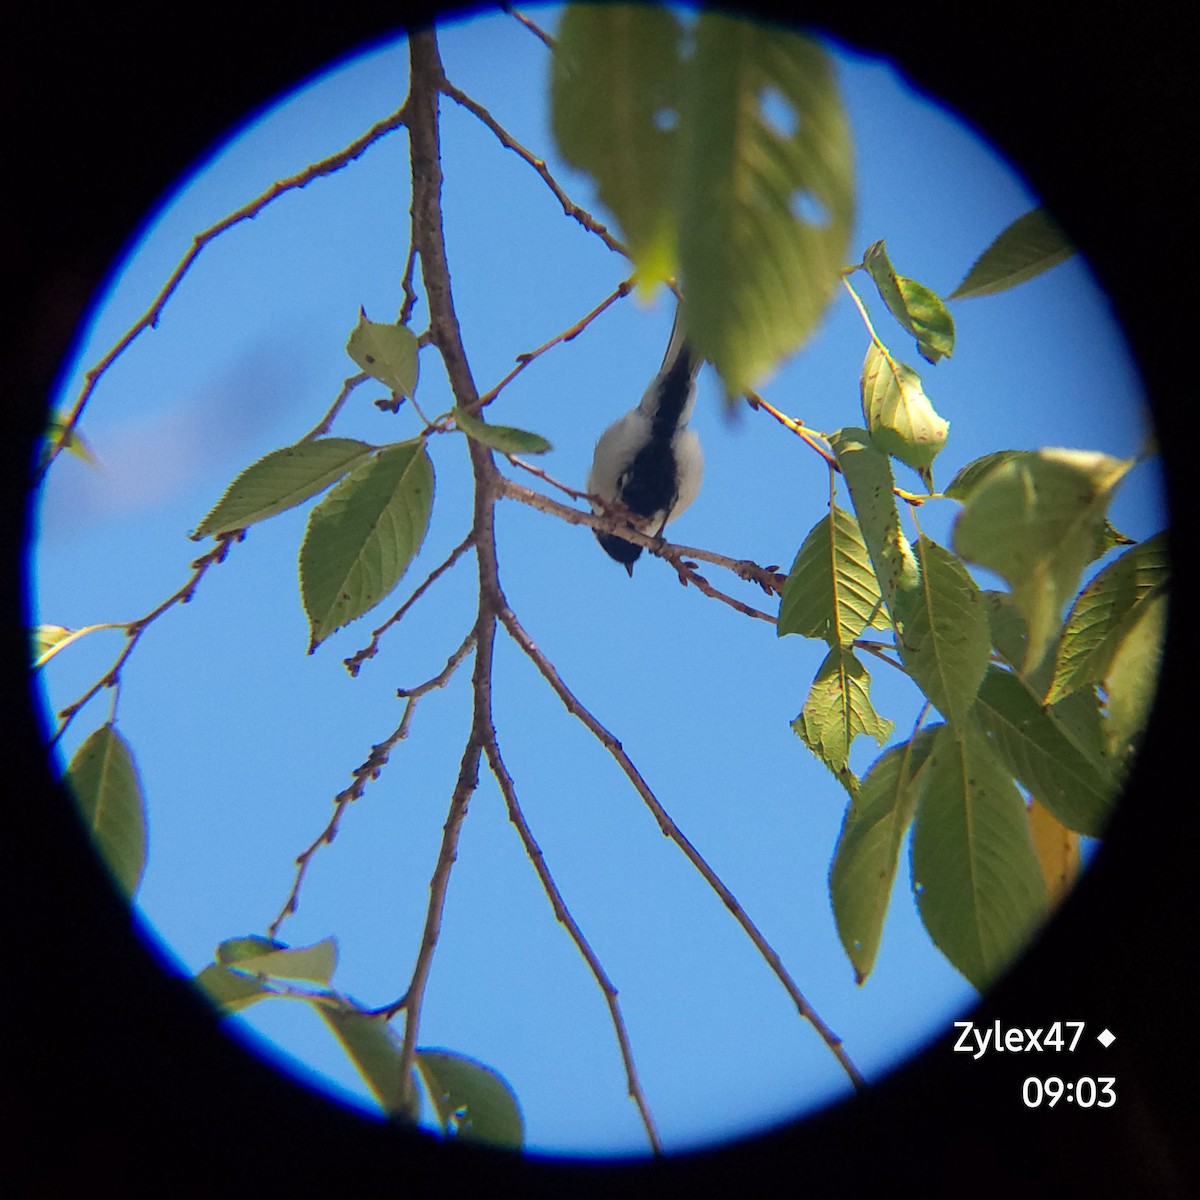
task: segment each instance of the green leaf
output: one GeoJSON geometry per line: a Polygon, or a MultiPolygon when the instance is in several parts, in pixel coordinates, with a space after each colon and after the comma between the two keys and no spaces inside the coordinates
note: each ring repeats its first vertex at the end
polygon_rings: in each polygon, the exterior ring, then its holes
{"type": "Polygon", "coordinates": [[[777,628],[778,635],[795,634],[824,640],[830,644],[848,646],[869,626],[880,617],[882,600],[858,523],[853,514],[833,504],[828,515],[817,522],[800,548],[782,593],[777,628]]]}
{"type": "Polygon", "coordinates": [[[676,15],[664,7],[620,4],[592,5],[567,5],[560,22],[551,63],[551,127],[561,155],[571,165],[589,173],[595,181],[601,202],[614,214],[636,264],[641,283],[653,285],[676,272],[676,214],[673,203],[677,154],[682,25],[676,15]]]}
{"type": "Polygon", "coordinates": [[[400,324],[371,322],[360,307],[360,319],[349,337],[346,347],[347,353],[362,370],[394,392],[409,397],[415,393],[418,376],[418,339],[409,328],[400,324]]]}
{"type": "Polygon", "coordinates": [[[54,414],[48,419],[47,438],[53,448],[61,444],[64,449],[90,466],[98,469],[101,465],[96,455],[77,429],[70,427],[66,418],[59,414],[54,414]]]}
{"type": "Polygon", "coordinates": [[[894,726],[875,712],[869,697],[870,675],[849,648],[835,646],[830,650],[818,671],[802,711],[792,723],[792,728],[813,753],[825,763],[833,773],[841,778],[848,768],[848,757],[852,743],[859,734],[872,735],[880,746],[888,739],[894,726]]]}
{"type": "Polygon", "coordinates": [[[1046,210],[1039,207],[1023,215],[1007,227],[982,254],[949,299],[959,299],[994,294],[1029,280],[1067,259],[1076,251],[1046,210]]]}
{"type": "Polygon", "coordinates": [[[1105,676],[1110,751],[1123,756],[1135,746],[1147,727],[1157,688],[1165,638],[1168,603],[1166,593],[1160,590],[1137,607],[1135,619],[1114,652],[1105,676]]]}
{"type": "Polygon", "coordinates": [[[487,423],[456,406],[451,411],[458,428],[473,440],[507,455],[522,454],[543,454],[553,449],[552,444],[538,434],[512,427],[487,423]]]}
{"type": "Polygon", "coordinates": [[[942,546],[922,535],[915,546],[920,569],[920,584],[903,607],[903,627],[899,643],[902,659],[914,681],[950,723],[958,724],[967,718],[990,659],[991,641],[986,608],[981,591],[961,562],[942,546]]]}
{"type": "Polygon", "coordinates": [[[785,29],[706,11],[696,20],[694,57],[688,63],[680,113],[679,248],[686,329],[696,352],[716,365],[729,395],[738,395],[770,371],[813,332],[831,298],[847,256],[854,203],[852,144],[832,65],[819,43],[785,29]]]}
{"type": "Polygon", "coordinates": [[[1119,784],[1110,767],[1096,753],[1095,745],[1076,736],[1077,730],[1071,724],[1060,721],[1053,709],[1044,708],[1024,681],[1011,672],[991,666],[979,690],[976,714],[996,754],[1010,773],[1066,828],[1094,837],[1102,834],[1117,800],[1119,784]]]}
{"type": "Polygon", "coordinates": [[[146,827],[145,804],[135,761],[129,745],[110,723],[91,734],[76,751],[64,777],[74,796],[77,807],[102,858],[126,895],[133,898],[141,879],[146,861],[146,827]]]}
{"type": "Polygon", "coordinates": [[[226,943],[218,949],[218,959],[225,964],[247,973],[285,979],[309,981],[324,985],[329,984],[337,963],[337,941],[331,937],[307,947],[290,948],[277,944],[260,947],[257,953],[252,953],[253,946],[249,939],[238,939],[233,943],[226,943]],[[222,958],[222,952],[228,953],[234,947],[234,957],[222,958]]]}
{"type": "Polygon", "coordinates": [[[224,940],[216,949],[216,962],[222,965],[236,967],[243,960],[253,959],[276,950],[287,950],[286,944],[275,939],[253,934],[224,940]]]}
{"type": "Polygon", "coordinates": [[[402,1084],[403,1076],[401,1069],[402,1051],[385,1017],[365,1014],[348,1005],[314,1000],[313,1007],[328,1024],[386,1113],[403,1117],[415,1123],[417,1117],[415,1089],[411,1089],[411,1102],[406,1106],[402,1084]]]}
{"type": "Polygon", "coordinates": [[[991,984],[1031,937],[1046,913],[1046,890],[1031,837],[1025,804],[1012,781],[989,750],[981,734],[968,727],[961,739],[949,725],[938,727],[925,773],[912,839],[912,881],[922,919],[934,943],[960,972],[981,991],[991,984]]]}
{"type": "Polygon", "coordinates": [[[1029,642],[1021,673],[1028,675],[1040,662],[1058,633],[1063,608],[1074,592],[1103,527],[1106,510],[1116,487],[1132,463],[1093,452],[1066,450],[1016,452],[987,471],[973,487],[953,529],[954,548],[961,557],[996,572],[1010,584],[1015,604],[1027,622],[1029,642]]]}
{"type": "Polygon", "coordinates": [[[439,1120],[447,1134],[463,1140],[516,1149],[522,1146],[524,1135],[523,1118],[515,1095],[505,1080],[493,1069],[464,1055],[443,1050],[421,1049],[416,1053],[416,1067],[424,1082],[439,1120]]]}
{"type": "Polygon", "coordinates": [[[53,650],[71,636],[73,631],[65,627],[55,625],[41,624],[33,630],[31,638],[33,657],[33,668],[38,669],[50,658],[53,650]]]}
{"type": "Polygon", "coordinates": [[[934,459],[944,446],[948,435],[949,422],[938,415],[925,393],[919,376],[912,368],[897,359],[873,340],[865,356],[861,376],[862,409],[872,440],[879,449],[898,458],[919,473],[927,486],[931,487],[930,468],[934,459]]]}
{"type": "Polygon", "coordinates": [[[848,809],[833,860],[829,881],[830,895],[841,942],[856,972],[856,982],[862,984],[873,969],[894,883],[901,846],[920,794],[922,771],[934,738],[932,728],[918,732],[912,739],[885,752],[868,771],[848,809]]]}
{"type": "Polygon", "coordinates": [[[943,491],[944,496],[961,501],[966,502],[975,489],[993,468],[1011,460],[1020,458],[1028,452],[1017,450],[999,450],[985,455],[961,468],[956,474],[951,482],[943,491]]]}
{"type": "Polygon", "coordinates": [[[1169,573],[1166,534],[1160,533],[1128,551],[1098,573],[1077,598],[1068,617],[1058,649],[1054,677],[1046,701],[1052,703],[1081,687],[1102,682],[1114,656],[1131,628],[1139,620],[1141,606],[1167,584],[1169,573]]]}
{"type": "Polygon", "coordinates": [[[375,606],[393,590],[422,544],[429,521],[434,489],[433,468],[423,439],[416,439],[386,448],[346,477],[312,512],[300,554],[300,575],[303,604],[311,626],[310,653],[329,635],[375,606]]]}
{"type": "Polygon", "coordinates": [[[191,536],[194,540],[247,527],[293,507],[325,490],[348,472],[368,461],[378,448],[353,439],[325,438],[301,442],[272,452],[248,468],[237,477],[191,536]]]}
{"type": "Polygon", "coordinates": [[[919,353],[928,361],[935,364],[942,358],[952,356],[955,338],[954,320],[938,295],[920,283],[896,273],[886,251],[885,243],[881,240],[869,247],[864,256],[864,264],[875,283],[881,297],[902,327],[917,339],[919,353]]]}
{"type": "Polygon", "coordinates": [[[196,975],[193,981],[223,1015],[241,1011],[257,1001],[274,994],[262,981],[236,972],[221,964],[215,963],[209,965],[196,975]]]}
{"type": "Polygon", "coordinates": [[[899,597],[916,587],[919,581],[919,570],[909,542],[901,530],[893,490],[893,478],[889,459],[874,444],[866,430],[848,427],[831,434],[830,442],[851,495],[858,521],[882,595],[894,613],[899,597]]]}

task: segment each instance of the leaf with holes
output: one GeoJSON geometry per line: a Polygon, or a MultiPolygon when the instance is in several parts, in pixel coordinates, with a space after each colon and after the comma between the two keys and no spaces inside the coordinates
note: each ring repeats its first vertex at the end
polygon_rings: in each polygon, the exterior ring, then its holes
{"type": "Polygon", "coordinates": [[[731,397],[753,385],[812,334],[834,292],[847,256],[854,205],[853,153],[849,128],[830,60],[817,42],[787,30],[705,10],[695,24],[695,52],[688,64],[680,109],[679,252],[686,329],[697,353],[715,364],[731,397]]]}
{"type": "Polygon", "coordinates": [[[666,7],[608,4],[567,6],[561,20],[551,62],[550,98],[553,135],[564,160],[593,176],[601,202],[615,215],[644,285],[654,285],[676,272],[676,213],[673,205],[683,25],[666,7]]]}

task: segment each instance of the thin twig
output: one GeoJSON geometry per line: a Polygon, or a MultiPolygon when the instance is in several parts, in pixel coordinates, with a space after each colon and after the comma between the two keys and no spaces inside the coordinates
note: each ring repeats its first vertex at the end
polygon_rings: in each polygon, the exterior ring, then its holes
{"type": "Polygon", "coordinates": [[[461,556],[475,542],[473,529],[450,553],[444,561],[430,573],[408,598],[380,627],[373,631],[370,642],[350,657],[344,660],[344,664],[352,676],[357,676],[364,661],[375,656],[377,652],[380,638],[385,631],[400,620],[432,584],[438,578],[453,566],[461,556]]]}
{"type": "Polygon", "coordinates": [[[534,837],[517,800],[515,785],[502,760],[493,725],[485,747],[488,762],[504,797],[510,821],[516,829],[531,863],[552,906],[556,919],[565,927],[592,973],[604,997],[618,1042],[626,1074],[628,1093],[638,1110],[655,1154],[662,1154],[661,1142],[638,1077],[628,1033],[618,1001],[618,992],[568,908],[546,864],[542,850],[534,837]]]}
{"type": "Polygon", "coordinates": [[[547,681],[569,712],[585,725],[616,761],[654,817],[664,835],[674,841],[700,875],[718,896],[752,942],[785,989],[801,1015],[813,1026],[857,1088],[865,1087],[865,1081],[842,1047],[841,1039],[827,1026],[805,998],[773,949],[733,894],[665,810],[616,737],[592,715],[567,686],[554,666],[537,647],[507,604],[498,613],[500,621],[547,681]]]}
{"type": "Polygon", "coordinates": [[[473,629],[448,660],[442,671],[418,686],[397,691],[398,696],[406,701],[400,722],[392,733],[382,741],[372,746],[365,761],[352,771],[353,782],[333,798],[334,811],[328,823],[309,846],[295,857],[297,869],[290,892],[282,908],[267,929],[268,936],[274,938],[285,919],[297,911],[300,891],[311,860],[321,846],[332,844],[347,806],[361,797],[368,782],[377,779],[396,744],[407,738],[417,703],[428,692],[445,686],[475,643],[475,634],[473,629]]]}
{"type": "Polygon", "coordinates": [[[498,383],[480,398],[479,407],[483,408],[492,402],[503,389],[535,360],[554,346],[574,339],[615,302],[629,294],[633,287],[634,282],[632,277],[621,282],[614,291],[580,320],[533,351],[523,353],[517,356],[517,365],[498,383]]]}
{"type": "Polygon", "coordinates": [[[191,245],[152,304],[100,361],[85,374],[83,388],[64,420],[61,435],[41,465],[38,478],[43,479],[51,463],[64,446],[79,420],[99,380],[142,332],[157,325],[164,307],[204,247],[234,225],[255,218],[271,203],[286,192],[303,188],[316,179],[336,172],[355,160],[380,138],[406,123],[406,108],[402,107],[382,120],[348,146],[292,176],[276,182],[259,196],[195,236],[191,245]]]}
{"type": "Polygon", "coordinates": [[[562,207],[565,214],[579,223],[587,230],[600,238],[609,249],[631,259],[630,251],[607,228],[569,198],[550,173],[544,160],[540,159],[510,135],[495,119],[488,110],[456,87],[443,77],[440,84],[440,90],[483,122],[506,148],[513,151],[532,167],[551,191],[562,207]]]}
{"type": "Polygon", "coordinates": [[[512,16],[537,36],[549,48],[553,50],[555,46],[555,39],[534,22],[509,4],[501,4],[501,8],[512,16]]]}
{"type": "Polygon", "coordinates": [[[756,583],[767,593],[780,591],[785,580],[772,569],[761,567],[748,560],[740,560],[698,548],[673,544],[637,529],[613,515],[599,515],[571,508],[500,475],[497,482],[500,494],[572,523],[604,532],[611,532],[660,556],[671,560],[680,555],[698,559],[729,570],[744,580],[756,583]]]}
{"type": "Polygon", "coordinates": [[[191,574],[183,585],[144,616],[122,624],[108,623],[109,627],[125,628],[128,641],[104,675],[81,696],[58,712],[60,723],[49,744],[54,745],[64,733],[79,711],[100,691],[117,685],[123,667],[148,627],[172,607],[190,601],[201,579],[213,565],[224,561],[233,542],[241,539],[244,531],[238,530],[217,535],[216,544],[212,549],[191,563],[191,574]]]}
{"type": "Polygon", "coordinates": [[[355,388],[366,381],[369,377],[364,371],[347,378],[331,406],[316,426],[303,436],[299,441],[311,441],[321,437],[329,432],[337,416],[355,388]]]}

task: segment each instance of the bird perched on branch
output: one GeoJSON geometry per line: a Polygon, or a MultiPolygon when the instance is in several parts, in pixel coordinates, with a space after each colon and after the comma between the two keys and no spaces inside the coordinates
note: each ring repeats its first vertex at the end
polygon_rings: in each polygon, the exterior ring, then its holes
{"type": "MultiPolygon", "coordinates": [[[[687,427],[696,399],[696,377],[703,360],[695,356],[688,345],[678,307],[671,336],[660,370],[649,385],[639,404],[608,427],[598,440],[587,482],[587,492],[612,505],[624,507],[638,526],[654,536],[660,536],[665,525],[679,516],[696,499],[703,477],[703,457],[697,433],[687,427]]],[[[603,549],[632,575],[633,565],[643,548],[616,535],[597,531],[596,535],[603,549]]],[[[593,500],[593,511],[603,513],[604,507],[593,500]]]]}

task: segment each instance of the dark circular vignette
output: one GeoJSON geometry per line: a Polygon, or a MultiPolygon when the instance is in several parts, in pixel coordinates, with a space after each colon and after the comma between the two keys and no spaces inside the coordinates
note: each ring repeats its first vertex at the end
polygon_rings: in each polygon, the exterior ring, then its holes
{"type": "MultiPolygon", "coordinates": [[[[1072,1073],[1116,1075],[1119,1099],[1114,1110],[1024,1110],[1018,1094],[1023,1075],[1065,1072],[1045,1057],[1030,1065],[951,1054],[949,1036],[858,1098],[756,1140],[664,1162],[583,1164],[492,1155],[369,1122],[278,1073],[223,1035],[187,984],[164,974],[139,939],[50,777],[43,728],[28,684],[24,550],[31,447],[74,333],[124,245],[177,180],[258,109],[343,56],[434,14],[430,6],[344,5],[282,12],[249,0],[236,8],[131,4],[59,20],[33,15],[0,46],[0,112],[4,112],[8,184],[0,204],[3,279],[2,364],[6,393],[2,514],[4,720],[6,973],[2,1075],[8,1117],[0,1159],[14,1195],[59,1196],[106,1184],[121,1194],[209,1195],[213,1184],[343,1186],[450,1196],[473,1181],[520,1188],[520,1195],[752,1194],[769,1187],[823,1194],[903,1182],[928,1197],[1198,1195],[1195,1004],[1179,977],[1194,952],[1196,809],[1181,778],[1185,664],[1195,664],[1194,639],[1174,610],[1158,708],[1129,792],[1097,861],[1037,943],[972,1016],[1024,1026],[1076,1018],[1118,1033],[1112,1050],[1078,1055],[1072,1073]]],[[[1175,521],[1189,519],[1175,460],[1183,444],[1175,357],[1195,339],[1172,282],[1195,207],[1196,92],[1183,20],[1164,5],[1119,0],[1077,13],[1026,0],[964,7],[935,2],[897,17],[820,2],[762,14],[806,19],[859,49],[895,58],[915,85],[949,103],[1015,161],[1088,256],[1128,335],[1155,410],[1175,521]]]]}

